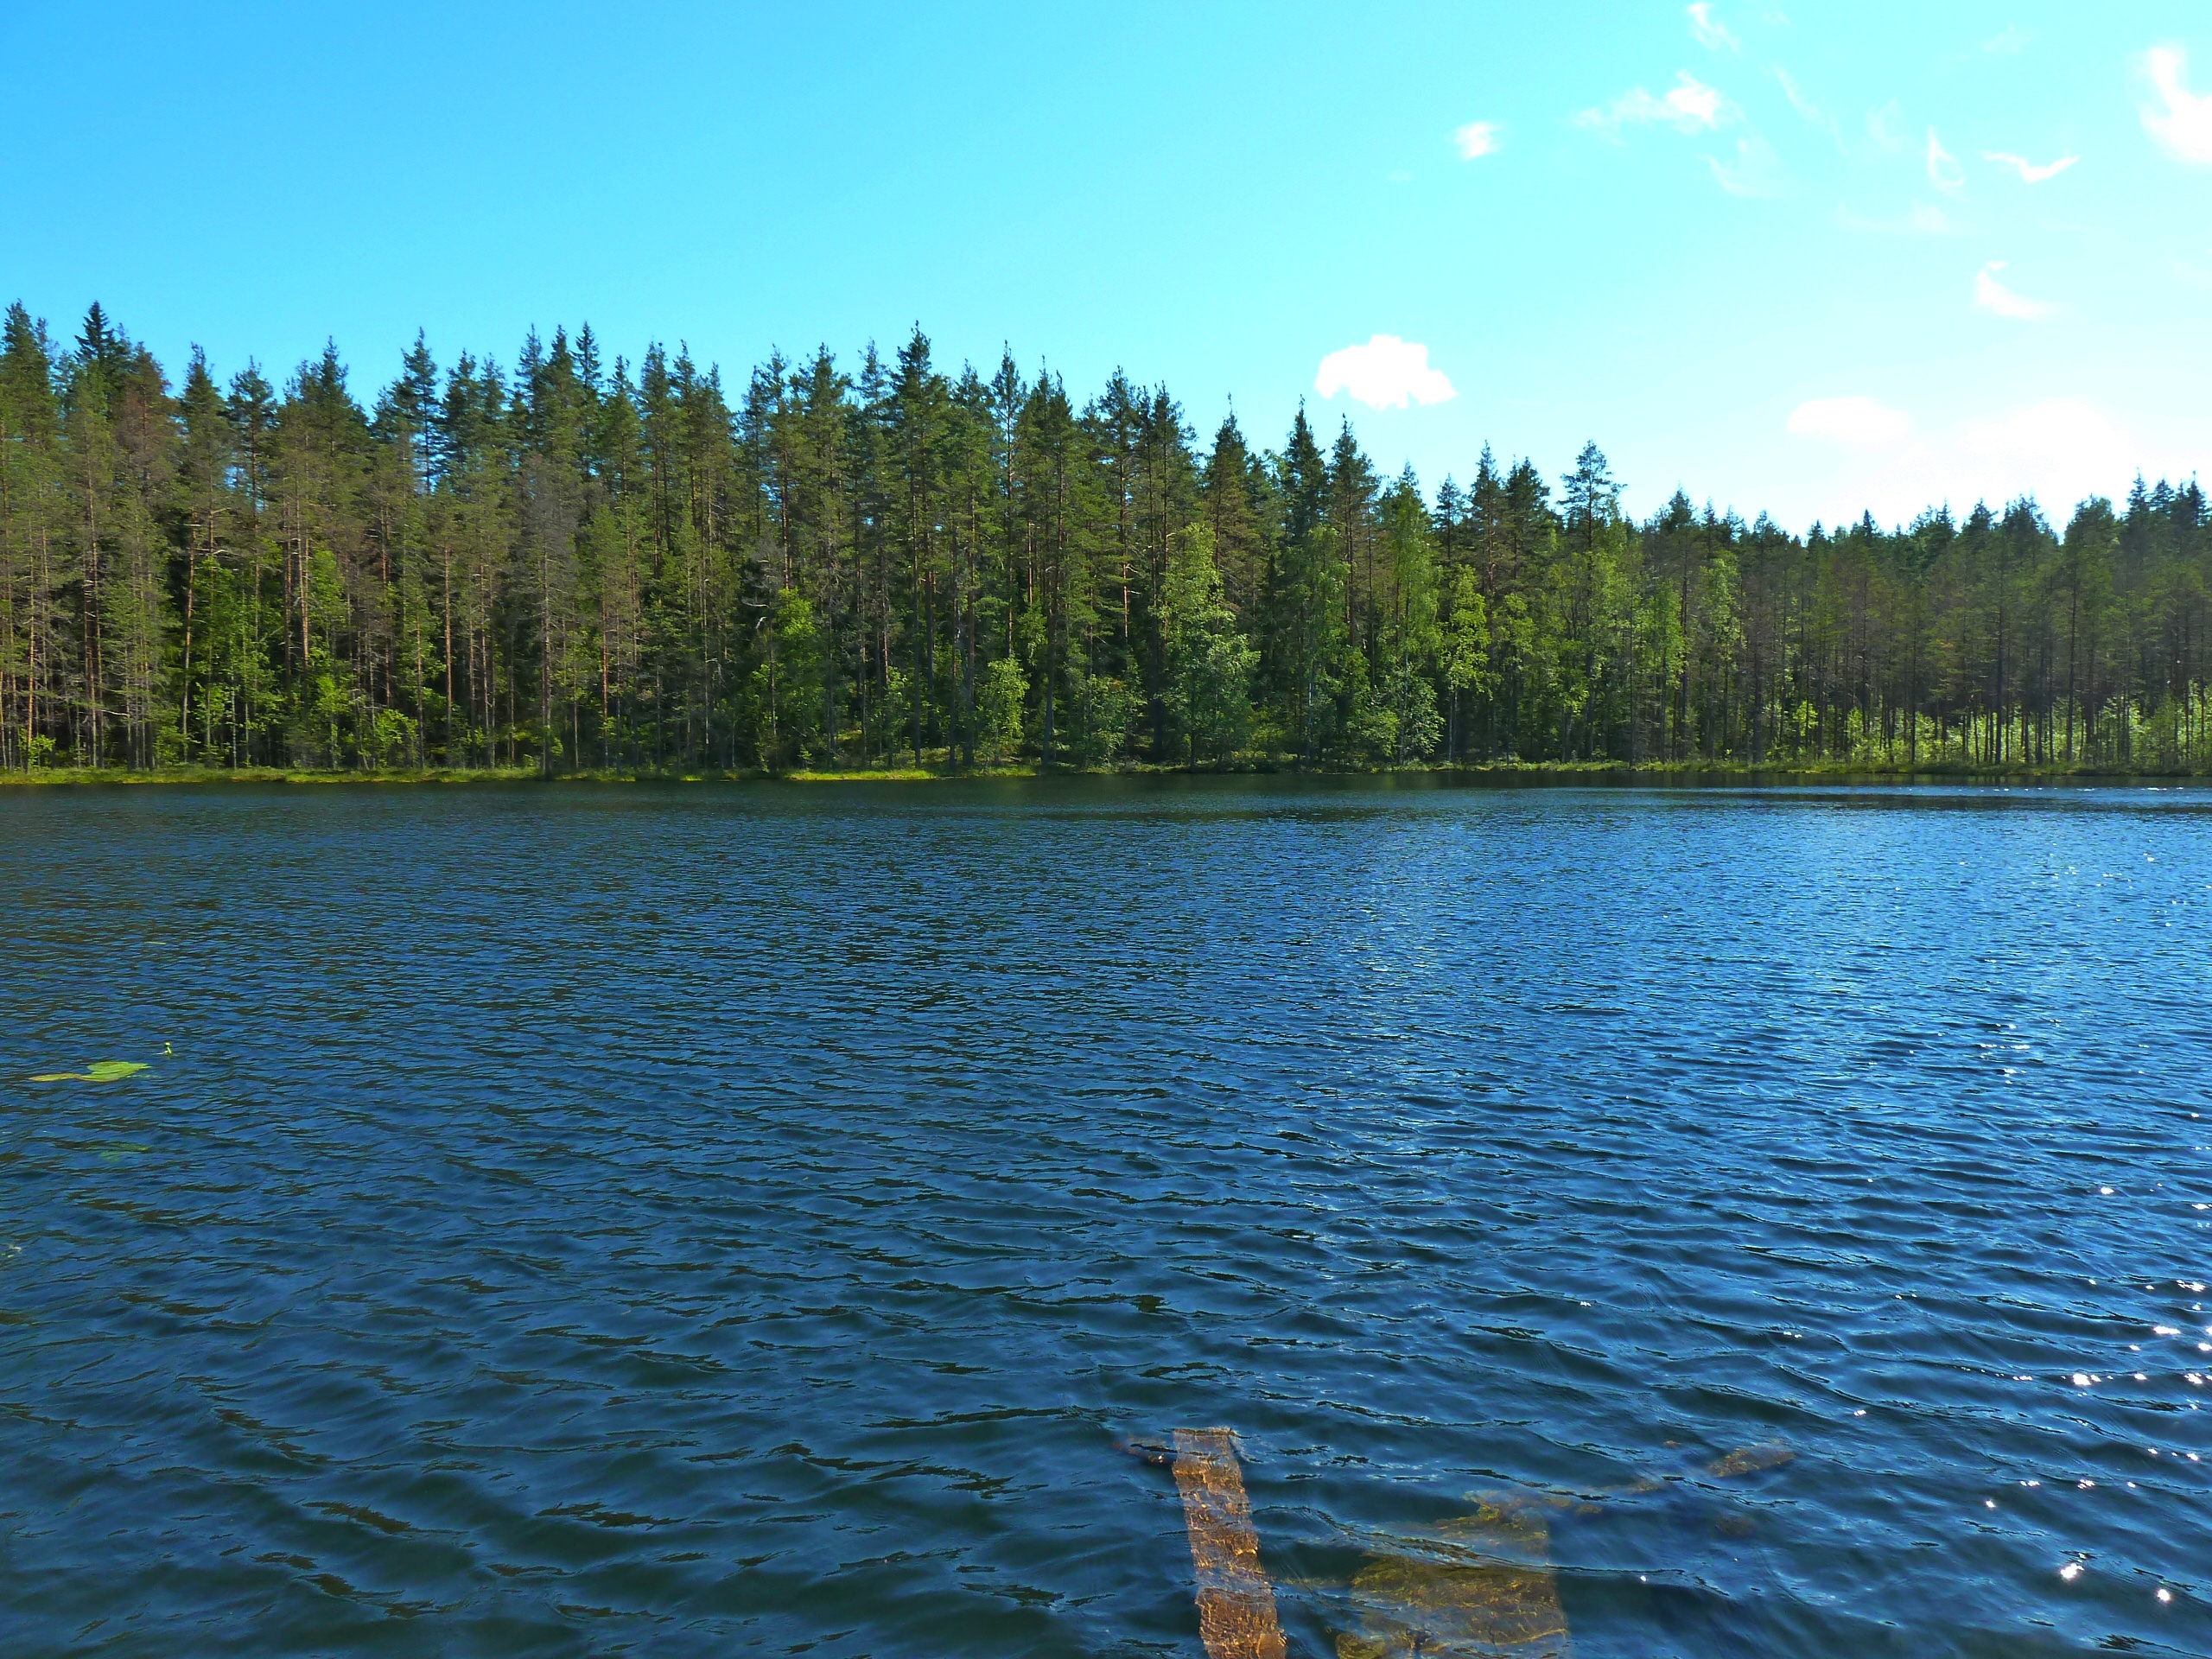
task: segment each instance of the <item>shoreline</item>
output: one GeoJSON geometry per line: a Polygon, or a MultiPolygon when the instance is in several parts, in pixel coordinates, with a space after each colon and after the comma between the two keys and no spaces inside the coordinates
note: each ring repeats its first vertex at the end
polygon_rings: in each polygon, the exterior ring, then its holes
{"type": "Polygon", "coordinates": [[[1989,766],[1947,762],[1910,766],[1835,761],[1756,764],[1736,761],[1631,762],[1610,760],[1575,762],[1510,761],[1371,768],[1262,764],[1198,768],[1145,765],[1090,768],[1034,766],[964,767],[945,764],[876,767],[679,772],[590,770],[544,773],[535,766],[353,769],[283,768],[62,768],[0,773],[0,789],[101,788],[177,785],[531,785],[537,786],[979,782],[1090,779],[1306,778],[1456,783],[1542,784],[1618,783],[1624,785],[1830,784],[2109,785],[2212,783],[2212,772],[2019,765],[1989,766]]]}

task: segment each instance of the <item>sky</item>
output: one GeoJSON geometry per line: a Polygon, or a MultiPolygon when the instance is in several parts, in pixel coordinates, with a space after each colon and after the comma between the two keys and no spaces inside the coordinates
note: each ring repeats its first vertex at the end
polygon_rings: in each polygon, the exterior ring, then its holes
{"type": "Polygon", "coordinates": [[[281,373],[334,340],[366,398],[421,328],[443,363],[464,348],[512,362],[525,330],[591,322],[608,354],[683,341],[737,384],[770,351],[890,349],[920,325],[944,364],[1047,365],[1086,397],[1116,367],[1175,395],[1204,442],[1231,408],[1254,442],[1278,445],[1301,401],[1326,440],[1347,417],[1381,468],[1467,480],[1485,442],[1557,476],[1595,439],[1639,516],[1673,493],[1792,527],[2032,494],[2060,522],[2081,497],[2212,468],[2212,10],[2202,5],[1700,0],[1700,3],[932,5],[233,5],[9,0],[0,13],[0,291],[70,335],[93,299],[175,372],[197,343],[224,377],[252,359],[281,373]]]}

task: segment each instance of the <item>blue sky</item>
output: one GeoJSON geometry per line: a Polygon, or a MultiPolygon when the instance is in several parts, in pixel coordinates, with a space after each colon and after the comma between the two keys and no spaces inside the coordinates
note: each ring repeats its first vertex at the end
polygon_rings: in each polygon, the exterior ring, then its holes
{"type": "Polygon", "coordinates": [[[2186,475],[2212,460],[2212,11],[2199,4],[1768,3],[1332,6],[165,6],[16,1],[0,12],[0,288],[68,333],[95,296],[175,369],[197,341],[225,374],[252,355],[282,370],[334,338],[365,393],[422,327],[443,361],[465,346],[511,360],[524,327],[591,321],[611,352],[683,340],[736,378],[769,350],[896,343],[918,321],[947,360],[1048,362],[1086,393],[1116,366],[1172,388],[1204,436],[1230,404],[1260,442],[1277,442],[1300,399],[1330,432],[1347,412],[1380,465],[1467,476],[1484,441],[1556,474],[1594,436],[1642,513],[1674,490],[1792,524],[2033,491],[2055,512],[2145,471],[2186,475]]]}

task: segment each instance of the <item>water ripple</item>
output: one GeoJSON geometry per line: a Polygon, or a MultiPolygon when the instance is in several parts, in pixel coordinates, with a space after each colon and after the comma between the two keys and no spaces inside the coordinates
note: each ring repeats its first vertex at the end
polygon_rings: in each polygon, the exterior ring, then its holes
{"type": "Polygon", "coordinates": [[[13,925],[0,1064],[0,1536],[10,1652],[1193,1653],[1191,1555],[1173,1481],[1124,1448],[1192,1425],[1231,1424],[1292,1652],[1326,1656],[1372,1607],[1372,1567],[1498,1502],[1535,1503],[1576,1655],[2208,1652],[2212,1364],[2207,798],[2187,791],[1444,790],[1265,780],[838,790],[54,792],[0,801],[0,900],[13,925]],[[24,1081],[111,1057],[151,1066],[111,1084],[24,1081]]]}

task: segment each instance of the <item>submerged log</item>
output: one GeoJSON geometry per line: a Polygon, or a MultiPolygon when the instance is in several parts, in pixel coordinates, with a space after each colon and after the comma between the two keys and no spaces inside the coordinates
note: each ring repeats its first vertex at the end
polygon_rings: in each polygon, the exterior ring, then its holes
{"type": "Polygon", "coordinates": [[[1286,1644],[1278,1620],[1272,1587],[1262,1567],[1232,1433],[1225,1428],[1177,1430],[1173,1436],[1173,1474],[1182,1498],[1194,1568],[1200,1632],[1209,1659],[1284,1659],[1286,1644]]]}

